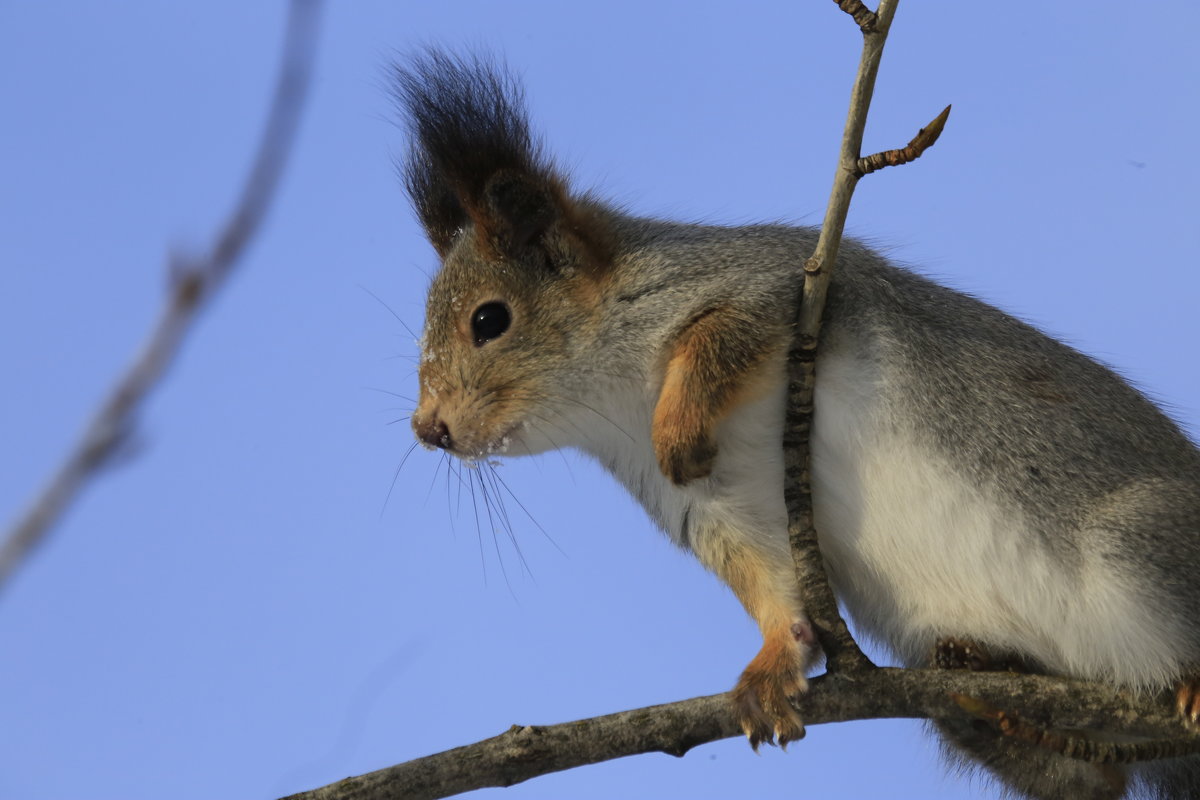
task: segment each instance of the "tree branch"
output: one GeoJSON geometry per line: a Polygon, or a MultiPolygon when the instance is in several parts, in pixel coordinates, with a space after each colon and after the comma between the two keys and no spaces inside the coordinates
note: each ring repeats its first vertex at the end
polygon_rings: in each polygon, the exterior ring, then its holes
{"type": "MultiPolygon", "coordinates": [[[[549,726],[512,726],[507,733],[290,796],[286,800],[433,800],[480,788],[508,786],[545,774],[637,754],[659,751],[680,757],[697,745],[741,735],[728,694],[718,694],[549,726]]],[[[943,670],[911,670],[880,668],[856,675],[840,673],[816,677],[798,707],[808,725],[883,718],[961,718],[964,712],[960,698],[971,697],[982,707],[1016,708],[1045,728],[1052,716],[1054,727],[1113,731],[1145,737],[1170,737],[1183,745],[1141,755],[1167,757],[1200,748],[1200,735],[1188,734],[1175,711],[1173,696],[1139,697],[1105,685],[1034,675],[943,670]]]]}
{"type": "Polygon", "coordinates": [[[203,308],[222,285],[260,229],[290,155],[310,82],[321,0],[292,0],[277,83],[269,115],[254,161],[238,201],[205,255],[198,257],[173,256],[168,259],[169,290],[154,326],[125,370],[116,380],[70,453],[23,514],[12,524],[0,548],[0,592],[18,567],[44,539],[65,510],[128,440],[139,410],[173,364],[182,343],[203,308]]]}

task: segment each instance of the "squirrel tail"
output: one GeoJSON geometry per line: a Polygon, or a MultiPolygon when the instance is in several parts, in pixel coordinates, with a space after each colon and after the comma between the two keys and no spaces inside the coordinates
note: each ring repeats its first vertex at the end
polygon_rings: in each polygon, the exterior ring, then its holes
{"type": "Polygon", "coordinates": [[[983,766],[1003,785],[1007,796],[1032,800],[1114,800],[1127,796],[1154,800],[1197,800],[1200,796],[1200,756],[1149,762],[1128,768],[1112,765],[1098,765],[1060,755],[1052,751],[1003,735],[984,721],[937,722],[932,726],[940,733],[946,759],[965,772],[983,766]]]}
{"type": "MultiPolygon", "coordinates": [[[[1131,785],[1134,789],[1130,795],[1151,800],[1197,800],[1200,796],[1200,756],[1146,762],[1129,767],[1095,763],[1070,757],[1030,741],[1003,733],[986,719],[964,718],[940,721],[932,724],[940,734],[946,759],[965,772],[982,766],[1003,784],[1007,796],[1037,800],[1120,800],[1131,785]]],[[[1041,672],[1036,664],[1018,654],[995,653],[987,646],[977,641],[948,637],[935,644],[931,660],[933,666],[943,669],[995,670],[1019,672],[1041,672]]]]}
{"type": "MultiPolygon", "coordinates": [[[[1064,756],[1038,746],[1003,735],[982,719],[934,723],[942,739],[944,753],[948,760],[965,771],[978,766],[984,767],[1005,786],[1009,795],[1032,800],[1117,800],[1125,795],[1127,781],[1125,768],[1108,765],[1098,765],[1064,756]]],[[[1180,800],[1200,796],[1194,793],[1158,793],[1156,800],[1180,800]]]]}
{"type": "Polygon", "coordinates": [[[1151,762],[1134,770],[1134,777],[1140,789],[1138,796],[1144,796],[1153,800],[1190,800],[1200,797],[1200,756],[1156,762],[1151,762]]]}

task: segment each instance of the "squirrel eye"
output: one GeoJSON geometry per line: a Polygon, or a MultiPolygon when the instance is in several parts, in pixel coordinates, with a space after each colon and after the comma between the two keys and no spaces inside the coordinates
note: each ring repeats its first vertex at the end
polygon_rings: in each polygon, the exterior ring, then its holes
{"type": "Polygon", "coordinates": [[[504,303],[492,302],[482,305],[476,309],[471,318],[471,326],[475,345],[479,346],[502,335],[509,328],[511,317],[508,307],[504,303]]]}

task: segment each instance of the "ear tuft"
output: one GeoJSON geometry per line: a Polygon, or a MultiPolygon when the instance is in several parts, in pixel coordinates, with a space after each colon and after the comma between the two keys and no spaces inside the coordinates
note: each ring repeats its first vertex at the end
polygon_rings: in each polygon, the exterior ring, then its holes
{"type": "Polygon", "coordinates": [[[597,202],[572,199],[564,182],[530,132],[522,91],[514,76],[494,61],[478,56],[458,56],[431,48],[394,67],[394,93],[412,136],[412,146],[402,170],[409,196],[431,242],[444,258],[459,232],[471,227],[475,240],[500,257],[516,257],[530,247],[542,247],[547,263],[599,267],[609,262],[609,234],[597,202]]]}
{"type": "MultiPolygon", "coordinates": [[[[532,185],[550,186],[558,181],[530,132],[521,87],[504,67],[480,56],[458,56],[430,49],[394,67],[394,93],[412,136],[412,147],[402,170],[411,201],[434,246],[444,255],[455,233],[469,222],[488,224],[513,218],[493,215],[493,202],[486,189],[490,181],[504,175],[504,184],[518,176],[532,185]]],[[[505,238],[496,231],[487,231],[489,238],[505,238]]]]}

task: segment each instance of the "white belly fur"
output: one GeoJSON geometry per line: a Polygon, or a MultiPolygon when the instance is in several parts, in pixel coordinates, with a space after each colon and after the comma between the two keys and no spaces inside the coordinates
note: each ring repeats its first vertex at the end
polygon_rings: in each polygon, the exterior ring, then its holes
{"type": "Polygon", "coordinates": [[[940,636],[962,636],[1032,656],[1053,671],[1144,687],[1166,685],[1178,668],[1171,633],[1097,552],[1084,552],[1081,565],[1067,569],[1048,554],[1035,535],[1025,530],[1021,519],[935,453],[879,421],[887,387],[866,364],[830,353],[820,360],[813,439],[815,517],[823,551],[840,597],[861,629],[890,646],[907,665],[924,663],[940,636]]]}

